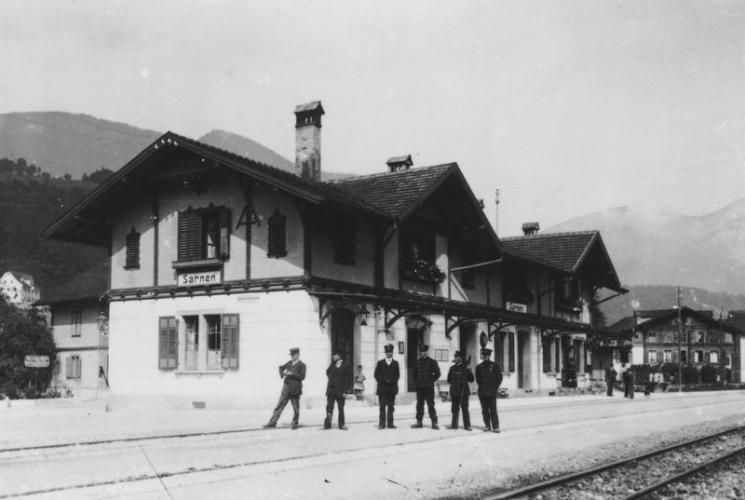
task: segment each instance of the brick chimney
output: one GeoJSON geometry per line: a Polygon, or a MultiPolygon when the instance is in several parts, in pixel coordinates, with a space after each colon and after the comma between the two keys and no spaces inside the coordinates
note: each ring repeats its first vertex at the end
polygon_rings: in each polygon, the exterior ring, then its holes
{"type": "Polygon", "coordinates": [[[402,170],[408,170],[413,164],[412,160],[411,155],[404,155],[402,156],[392,157],[387,160],[386,163],[388,166],[390,172],[394,172],[402,170]]]}
{"type": "Polygon", "coordinates": [[[525,236],[534,236],[538,233],[539,229],[539,223],[537,222],[527,222],[523,224],[522,225],[522,230],[525,236]]]}
{"type": "Polygon", "coordinates": [[[296,116],[296,142],[295,173],[303,178],[317,181],[321,181],[321,117],[324,113],[320,100],[297,106],[294,112],[296,116]]]}

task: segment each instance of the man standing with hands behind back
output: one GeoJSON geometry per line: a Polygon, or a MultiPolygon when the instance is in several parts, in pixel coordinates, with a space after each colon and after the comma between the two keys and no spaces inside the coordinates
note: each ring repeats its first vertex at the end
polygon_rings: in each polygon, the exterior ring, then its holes
{"type": "Polygon", "coordinates": [[[428,411],[432,424],[432,429],[439,430],[437,414],[435,409],[434,394],[434,382],[440,378],[441,374],[438,363],[432,359],[428,357],[429,345],[419,345],[419,352],[420,356],[414,368],[414,379],[415,383],[417,400],[416,405],[416,424],[411,425],[414,428],[423,428],[422,422],[424,411],[424,404],[427,403],[428,411]]]}
{"type": "Polygon", "coordinates": [[[332,361],[326,371],[328,380],[326,392],[327,401],[326,412],[326,418],[324,422],[324,429],[330,429],[333,416],[334,404],[338,405],[338,426],[340,430],[346,430],[344,409],[346,385],[350,375],[340,353],[336,352],[332,355],[332,361]]]}
{"type": "Polygon", "coordinates": [[[396,428],[393,421],[395,398],[398,392],[398,383],[400,376],[399,363],[393,359],[393,351],[394,347],[391,343],[384,346],[385,354],[385,358],[378,361],[374,373],[374,377],[377,382],[377,393],[379,397],[379,422],[378,429],[383,429],[387,426],[390,429],[396,428]]]}
{"type": "Polygon", "coordinates": [[[291,427],[294,430],[299,427],[299,400],[302,393],[302,382],[306,375],[306,365],[299,359],[300,353],[299,348],[295,347],[290,349],[291,361],[279,366],[279,376],[284,379],[284,383],[278,403],[268,423],[263,426],[266,428],[271,428],[276,427],[276,424],[288,401],[292,403],[293,411],[294,412],[291,427]]]}
{"type": "Polygon", "coordinates": [[[502,376],[501,367],[490,360],[491,349],[483,348],[481,352],[482,363],[477,365],[475,378],[478,385],[478,394],[482,409],[482,413],[485,426],[483,431],[487,432],[491,431],[496,433],[500,433],[500,428],[497,410],[497,399],[498,389],[502,381],[502,376]]]}

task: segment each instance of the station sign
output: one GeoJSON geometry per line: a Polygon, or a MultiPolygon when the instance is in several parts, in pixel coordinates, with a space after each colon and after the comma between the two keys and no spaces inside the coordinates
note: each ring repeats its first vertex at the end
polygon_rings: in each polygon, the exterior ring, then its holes
{"type": "Polygon", "coordinates": [[[507,310],[512,312],[527,313],[528,309],[527,304],[523,304],[514,302],[506,302],[506,308],[507,310]]]}
{"type": "Polygon", "coordinates": [[[183,273],[178,275],[178,286],[186,287],[190,286],[209,285],[221,283],[221,274],[220,270],[215,270],[213,271],[199,272],[183,273]]]}
{"type": "Polygon", "coordinates": [[[24,360],[24,364],[26,367],[41,368],[45,368],[50,366],[50,360],[49,356],[43,355],[27,355],[24,360]]]}

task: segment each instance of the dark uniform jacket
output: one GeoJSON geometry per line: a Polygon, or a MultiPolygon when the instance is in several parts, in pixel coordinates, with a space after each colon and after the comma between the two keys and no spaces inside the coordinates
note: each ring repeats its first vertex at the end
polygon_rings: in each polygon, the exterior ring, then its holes
{"type": "Polygon", "coordinates": [[[418,358],[414,370],[415,388],[425,388],[432,387],[435,381],[440,378],[441,374],[438,363],[429,357],[418,358]]]}
{"type": "Polygon", "coordinates": [[[467,382],[474,382],[474,376],[470,368],[464,362],[459,362],[451,366],[447,377],[447,381],[450,385],[450,396],[460,397],[462,395],[471,395],[470,388],[467,382]]]}
{"type": "Polygon", "coordinates": [[[326,392],[326,396],[331,396],[337,398],[343,397],[348,386],[349,376],[346,363],[342,363],[340,367],[336,367],[336,363],[332,362],[326,371],[328,379],[326,392]]]}
{"type": "Polygon", "coordinates": [[[498,393],[498,389],[502,382],[502,375],[501,368],[495,363],[489,360],[486,360],[476,366],[476,381],[478,385],[478,397],[496,397],[498,393]]]}
{"type": "Polygon", "coordinates": [[[613,367],[608,367],[607,369],[606,367],[605,378],[606,382],[615,382],[617,373],[613,367]]]}
{"type": "Polygon", "coordinates": [[[398,383],[400,376],[399,363],[394,359],[389,366],[383,358],[383,360],[379,360],[375,368],[374,377],[377,382],[377,389],[376,394],[381,395],[396,395],[398,392],[398,383]]]}
{"type": "Polygon", "coordinates": [[[299,360],[294,366],[291,361],[279,366],[279,376],[284,378],[284,383],[285,389],[290,396],[298,396],[302,394],[302,382],[306,375],[306,365],[301,361],[299,360]],[[290,372],[285,376],[285,370],[290,372]]]}

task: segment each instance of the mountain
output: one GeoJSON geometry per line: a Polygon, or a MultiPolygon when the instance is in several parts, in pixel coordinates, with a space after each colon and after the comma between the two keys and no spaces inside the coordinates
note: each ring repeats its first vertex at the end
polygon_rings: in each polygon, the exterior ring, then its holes
{"type": "Polygon", "coordinates": [[[678,285],[738,294],[745,294],[745,199],[738,199],[718,211],[698,216],[686,216],[640,208],[623,207],[594,213],[572,219],[546,229],[546,233],[595,229],[600,231],[622,283],[629,285],[678,285]]]}
{"type": "Polygon", "coordinates": [[[75,179],[80,179],[85,174],[89,174],[103,167],[113,171],[117,170],[159,136],[160,132],[138,128],[122,123],[99,119],[88,115],[59,112],[25,112],[0,114],[0,158],[18,159],[23,158],[26,162],[35,164],[54,177],[61,177],[68,173],[75,179]]]}
{"type": "MultiPolygon", "coordinates": [[[[161,132],[135,127],[127,124],[105,120],[86,115],[61,112],[25,112],[0,114],[0,157],[15,160],[22,158],[29,164],[35,164],[53,177],[62,177],[69,173],[74,180],[103,168],[114,171],[118,170],[159,136],[161,132]]],[[[283,170],[294,171],[294,162],[253,140],[227,131],[213,130],[196,140],[239,155],[253,158],[263,163],[283,170]]],[[[331,180],[350,176],[342,173],[322,172],[323,180],[331,180]]]]}

